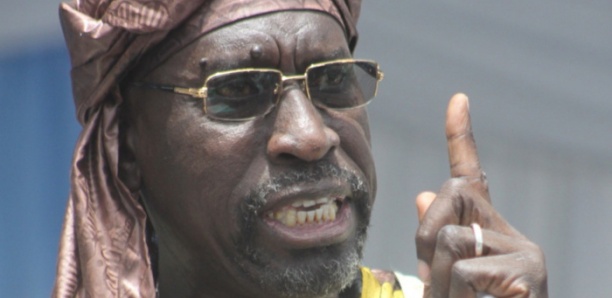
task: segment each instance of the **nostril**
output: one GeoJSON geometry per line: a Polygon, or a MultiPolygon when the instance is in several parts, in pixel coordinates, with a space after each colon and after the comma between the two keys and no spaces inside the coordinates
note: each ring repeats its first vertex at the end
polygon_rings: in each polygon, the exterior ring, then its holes
{"type": "Polygon", "coordinates": [[[302,155],[298,155],[290,153],[280,153],[274,156],[274,159],[278,162],[283,163],[287,163],[312,162],[321,159],[330,154],[330,152],[333,152],[334,148],[331,148],[331,149],[323,154],[317,154],[317,158],[307,158],[306,156],[302,155]]]}
{"type": "Polygon", "coordinates": [[[299,158],[294,155],[293,155],[289,153],[279,153],[276,158],[279,160],[286,161],[292,161],[299,160],[299,158]]]}

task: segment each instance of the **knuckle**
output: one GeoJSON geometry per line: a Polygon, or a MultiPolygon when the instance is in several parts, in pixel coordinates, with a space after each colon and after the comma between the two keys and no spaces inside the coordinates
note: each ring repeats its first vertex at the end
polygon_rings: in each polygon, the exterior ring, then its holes
{"type": "Polygon", "coordinates": [[[458,190],[465,188],[468,184],[466,177],[456,177],[449,179],[444,183],[443,188],[444,189],[457,191],[458,190]]]}
{"type": "MultiPolygon", "coordinates": [[[[454,201],[470,201],[475,198],[480,197],[480,190],[482,186],[480,182],[476,181],[472,178],[466,177],[458,177],[447,180],[443,187],[443,192],[449,197],[453,198],[454,201]]],[[[461,202],[457,202],[458,205],[461,202]]]]}
{"type": "Polygon", "coordinates": [[[535,244],[533,244],[534,246],[534,253],[541,264],[544,265],[545,263],[545,254],[541,247],[535,244]]]}
{"type": "MultiPolygon", "coordinates": [[[[445,182],[442,189],[445,194],[456,197],[467,197],[465,198],[488,196],[489,187],[488,185],[488,181],[485,176],[478,177],[455,177],[450,179],[445,182]]],[[[483,171],[482,174],[485,175],[483,171]]]]}
{"type": "Polygon", "coordinates": [[[455,285],[461,285],[464,287],[468,287],[473,288],[475,292],[482,288],[488,286],[482,282],[487,279],[480,278],[482,273],[479,273],[473,265],[469,261],[465,260],[459,260],[452,265],[451,272],[450,271],[452,283],[455,285]]]}
{"type": "Polygon", "coordinates": [[[465,209],[469,210],[472,206],[479,206],[490,205],[489,201],[490,201],[487,182],[477,178],[463,177],[455,177],[457,178],[452,178],[446,181],[442,189],[443,197],[452,198],[454,206],[457,212],[465,209]]]}
{"type": "Polygon", "coordinates": [[[469,263],[465,261],[461,260],[455,262],[452,267],[451,270],[451,276],[452,280],[456,281],[463,283],[468,283],[470,280],[469,276],[471,271],[472,271],[469,263]]]}
{"type": "Polygon", "coordinates": [[[518,279],[509,286],[508,289],[512,294],[511,298],[512,297],[521,298],[526,298],[530,297],[532,292],[529,283],[524,280],[520,279],[518,279]]]}
{"type": "Polygon", "coordinates": [[[415,236],[415,240],[417,247],[418,248],[422,247],[426,249],[430,249],[434,247],[436,240],[436,233],[427,228],[423,227],[420,227],[417,231],[416,235],[415,236]]]}
{"type": "Polygon", "coordinates": [[[545,267],[545,255],[542,249],[536,244],[532,242],[528,242],[524,244],[525,249],[523,253],[528,260],[535,265],[539,267],[545,267]]]}
{"type": "Polygon", "coordinates": [[[424,243],[429,239],[431,238],[431,232],[427,229],[423,227],[420,227],[417,231],[415,238],[417,244],[424,243]]]}
{"type": "MultiPolygon", "coordinates": [[[[544,251],[536,244],[529,242],[525,244],[526,249],[520,253],[519,261],[521,258],[524,262],[522,278],[519,279],[516,286],[518,288],[524,288],[529,295],[530,292],[537,293],[547,293],[547,271],[545,263],[544,251]]],[[[524,297],[531,296],[528,295],[524,297]]]]}
{"type": "Polygon", "coordinates": [[[540,283],[546,283],[547,279],[547,273],[545,257],[543,250],[538,246],[534,244],[535,247],[533,253],[532,260],[534,263],[534,270],[533,274],[535,278],[535,280],[539,282],[540,283]]]}
{"type": "Polygon", "coordinates": [[[458,243],[462,242],[461,239],[463,234],[460,226],[452,225],[446,225],[440,229],[437,235],[437,246],[443,249],[453,251],[458,251],[458,243]]]}

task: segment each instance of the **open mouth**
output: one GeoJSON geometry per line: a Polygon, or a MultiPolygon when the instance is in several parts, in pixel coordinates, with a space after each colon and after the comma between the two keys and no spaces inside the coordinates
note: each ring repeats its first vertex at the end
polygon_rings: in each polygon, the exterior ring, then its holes
{"type": "Polygon", "coordinates": [[[342,242],[352,235],[356,228],[356,218],[352,215],[351,198],[344,196],[325,195],[320,197],[310,198],[298,197],[263,213],[262,219],[265,233],[272,242],[282,246],[297,249],[324,246],[342,242]]]}
{"type": "Polygon", "coordinates": [[[337,216],[338,211],[344,200],[342,197],[323,197],[316,199],[300,199],[295,201],[289,205],[281,207],[275,210],[268,211],[265,215],[269,220],[273,220],[287,227],[292,227],[304,225],[316,225],[335,221],[337,216]]]}

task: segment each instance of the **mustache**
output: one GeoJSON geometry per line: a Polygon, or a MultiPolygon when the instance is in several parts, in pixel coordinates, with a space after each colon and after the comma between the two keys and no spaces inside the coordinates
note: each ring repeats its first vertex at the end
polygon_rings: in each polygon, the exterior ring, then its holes
{"type": "Polygon", "coordinates": [[[331,178],[347,181],[354,200],[363,200],[368,205],[367,209],[371,208],[368,198],[370,193],[369,186],[357,175],[353,172],[329,162],[319,162],[311,166],[303,169],[290,171],[277,176],[273,177],[266,181],[261,183],[247,195],[243,202],[241,209],[242,213],[256,213],[265,205],[267,197],[271,194],[298,184],[316,183],[321,180],[331,178]]]}

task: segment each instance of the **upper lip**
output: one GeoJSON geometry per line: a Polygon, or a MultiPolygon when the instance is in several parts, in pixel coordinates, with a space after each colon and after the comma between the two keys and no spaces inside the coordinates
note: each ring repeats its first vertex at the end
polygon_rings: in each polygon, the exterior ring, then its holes
{"type": "Polygon", "coordinates": [[[324,197],[339,198],[351,197],[351,191],[349,186],[344,182],[334,179],[324,179],[316,182],[302,183],[285,187],[266,196],[266,202],[259,211],[258,214],[262,215],[283,206],[287,206],[298,200],[309,199],[316,199],[324,197]]]}

